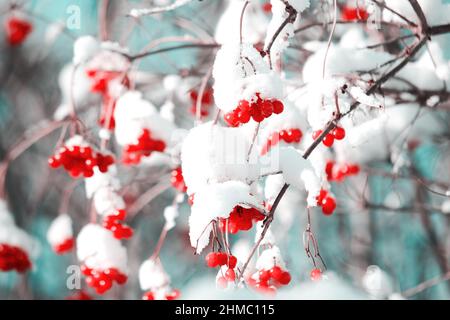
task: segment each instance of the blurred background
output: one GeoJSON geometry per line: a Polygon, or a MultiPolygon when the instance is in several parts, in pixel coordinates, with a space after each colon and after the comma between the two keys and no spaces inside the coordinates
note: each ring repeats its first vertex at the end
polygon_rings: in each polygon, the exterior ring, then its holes
{"type": "MultiPolygon", "coordinates": [[[[284,234],[278,242],[293,278],[292,286],[279,292],[278,298],[298,299],[305,298],[370,298],[361,281],[369,265],[378,265],[393,292],[400,292],[449,271],[448,256],[450,249],[450,213],[432,209],[440,206],[442,198],[417,187],[417,181],[370,174],[366,184],[370,191],[370,207],[360,212],[350,203],[339,208],[339,212],[330,218],[319,215],[314,219],[313,228],[329,272],[329,282],[313,285],[308,279],[312,266],[303,249],[302,236],[305,226],[305,207],[300,204],[294,208],[286,208],[286,220],[290,224],[274,224],[275,234],[284,234]],[[424,205],[422,210],[412,209],[419,196],[424,205]]],[[[99,1],[73,0],[30,0],[18,2],[35,29],[23,46],[12,47],[0,40],[0,160],[6,152],[30,127],[44,119],[50,119],[61,101],[61,93],[58,84],[59,71],[72,59],[74,39],[82,35],[98,35],[99,1]],[[70,19],[77,9],[80,14],[80,25],[70,27],[70,19]]],[[[70,203],[69,213],[74,219],[76,232],[89,221],[89,204],[86,200],[83,183],[73,185],[67,175],[49,170],[46,162],[59,136],[55,133],[41,140],[10,165],[6,180],[6,184],[10,207],[18,225],[27,230],[41,242],[41,252],[34,270],[26,275],[26,281],[15,273],[0,273],[0,298],[62,299],[72,294],[66,287],[67,267],[78,262],[74,253],[57,257],[46,240],[46,232],[51,222],[57,215],[62,193],[67,188],[75,188],[70,203]]],[[[127,45],[131,52],[137,52],[152,40],[166,36],[183,36],[187,31],[174,24],[175,18],[192,22],[211,35],[227,1],[217,0],[196,1],[176,11],[141,19],[138,23],[125,15],[132,8],[154,5],[154,1],[126,1],[110,0],[107,23],[111,40],[127,45]]],[[[161,254],[161,260],[171,277],[173,286],[181,290],[183,298],[265,298],[246,290],[235,292],[216,290],[214,283],[215,272],[205,267],[203,257],[195,256],[189,244],[187,221],[190,206],[183,204],[180,208],[180,216],[176,228],[170,232],[161,254]]],[[[173,199],[175,192],[171,188],[160,195],[129,221],[136,234],[128,244],[130,274],[136,274],[140,264],[153,251],[164,223],[163,210],[173,199]]],[[[150,77],[149,85],[157,89],[165,75],[196,70],[204,73],[208,67],[201,61],[211,59],[209,54],[195,50],[177,50],[142,59],[139,68],[150,77]]],[[[420,176],[425,179],[442,181],[450,185],[449,130],[445,136],[421,143],[411,154],[410,160],[420,176]]],[[[114,288],[105,298],[140,299],[142,293],[135,277],[131,277],[125,287],[114,288]]],[[[412,299],[450,299],[450,282],[444,282],[415,295],[412,299]]],[[[337,197],[351,200],[354,181],[348,181],[334,191],[337,197]]],[[[369,164],[373,170],[391,170],[392,164],[387,160],[369,164]]],[[[187,113],[182,112],[177,120],[180,126],[188,128],[193,124],[187,113]]],[[[0,21],[6,18],[11,1],[0,0],[0,21]]],[[[151,179],[133,187],[137,193],[152,187],[155,183],[151,179]]],[[[305,37],[325,39],[327,34],[320,35],[311,30],[305,37]]],[[[155,105],[160,106],[165,99],[155,94],[153,98],[155,105]]],[[[302,51],[291,51],[291,60],[302,56],[302,51]]],[[[450,47],[446,46],[446,59],[450,58],[450,47]]],[[[441,115],[448,124],[448,112],[441,115]]],[[[252,240],[254,235],[248,233],[247,238],[252,240]]]]}

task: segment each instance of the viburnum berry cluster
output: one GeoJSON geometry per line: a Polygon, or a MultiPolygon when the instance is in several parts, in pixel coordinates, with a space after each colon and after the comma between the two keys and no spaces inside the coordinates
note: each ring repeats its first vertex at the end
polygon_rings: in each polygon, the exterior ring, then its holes
{"type": "Polygon", "coordinates": [[[176,167],[178,168],[173,169],[171,173],[171,183],[174,188],[181,192],[185,192],[187,191],[187,187],[184,181],[184,179],[182,173],[182,168],[180,167],[176,167]]]}
{"type": "Polygon", "coordinates": [[[126,284],[128,278],[125,274],[121,273],[118,269],[114,268],[110,268],[103,270],[90,268],[83,264],[81,267],[82,274],[86,276],[86,284],[94,289],[99,294],[103,294],[109,290],[110,290],[114,283],[114,282],[120,285],[126,284]]]}
{"type": "MultiPolygon", "coordinates": [[[[200,99],[200,115],[201,117],[205,117],[209,115],[209,110],[213,105],[214,101],[212,88],[206,88],[203,93],[200,99]]],[[[189,94],[190,99],[192,104],[190,108],[190,113],[194,115],[198,114],[197,113],[197,101],[199,98],[199,92],[196,90],[191,90],[189,94]]]]}
{"type": "Polygon", "coordinates": [[[282,269],[280,266],[276,265],[271,268],[267,270],[266,269],[258,270],[247,280],[247,284],[259,292],[267,294],[275,294],[279,287],[288,285],[291,281],[291,276],[289,272],[282,269]]]}
{"type": "Polygon", "coordinates": [[[12,46],[17,46],[21,44],[26,40],[29,35],[33,30],[33,27],[31,23],[25,19],[13,16],[6,20],[5,25],[5,31],[7,42],[12,46]]]}
{"type": "Polygon", "coordinates": [[[106,229],[111,231],[116,239],[130,239],[133,235],[133,229],[123,223],[126,217],[126,210],[120,209],[112,213],[105,216],[103,220],[103,227],[106,229]]]}
{"type": "Polygon", "coordinates": [[[327,190],[323,189],[321,189],[319,194],[316,199],[317,199],[317,204],[322,208],[322,212],[326,215],[331,215],[334,211],[336,207],[336,203],[335,198],[331,196],[327,190]]]}
{"type": "Polygon", "coordinates": [[[74,178],[84,176],[85,178],[94,176],[94,169],[96,168],[101,172],[107,172],[109,166],[111,166],[115,161],[113,156],[108,154],[103,154],[92,149],[92,147],[83,143],[78,144],[74,143],[68,143],[62,147],[52,156],[48,159],[49,166],[55,169],[61,166],[74,178]]]}
{"type": "Polygon", "coordinates": [[[226,288],[229,282],[234,282],[236,279],[236,273],[235,269],[237,264],[237,258],[234,256],[225,252],[209,252],[205,258],[206,265],[211,268],[221,267],[218,276],[217,280],[217,284],[221,287],[226,288]]]}
{"type": "Polygon", "coordinates": [[[124,147],[123,153],[122,157],[125,164],[139,164],[143,156],[144,157],[148,157],[154,152],[162,152],[166,149],[166,145],[164,141],[153,137],[150,129],[143,129],[138,139],[138,142],[134,144],[130,144],[124,147]]]}
{"type": "Polygon", "coordinates": [[[225,121],[232,127],[236,127],[242,124],[248,123],[251,118],[256,122],[261,123],[265,118],[269,118],[273,114],[279,114],[283,112],[284,106],[280,100],[276,99],[262,99],[259,93],[256,93],[256,99],[249,101],[245,100],[241,100],[236,108],[232,111],[228,113],[224,116],[225,121]]]}
{"type": "Polygon", "coordinates": [[[20,273],[23,273],[29,270],[33,266],[28,255],[24,250],[19,247],[10,245],[4,243],[0,243],[0,271],[6,272],[11,271],[16,271],[20,273]]]}
{"type": "MultiPolygon", "coordinates": [[[[325,146],[330,147],[332,146],[335,140],[341,140],[345,138],[345,129],[341,127],[336,127],[327,134],[325,136],[322,141],[322,142],[325,146]]],[[[320,130],[316,130],[318,131],[313,132],[313,136],[312,136],[314,140],[318,138],[322,133],[324,131],[320,130]]]]}
{"type": "Polygon", "coordinates": [[[276,145],[280,142],[283,141],[288,144],[296,143],[300,143],[303,134],[301,130],[297,128],[292,128],[294,129],[284,129],[278,132],[275,132],[271,134],[268,138],[266,143],[263,148],[261,152],[261,155],[263,155],[270,151],[271,148],[276,145]]]}
{"type": "Polygon", "coordinates": [[[55,219],[54,219],[48,230],[47,235],[47,239],[53,250],[56,254],[60,255],[65,254],[71,251],[75,244],[75,240],[73,236],[72,224],[72,220],[68,214],[61,214],[55,219]]]}
{"type": "Polygon", "coordinates": [[[259,211],[255,208],[245,208],[239,205],[234,208],[229,217],[225,219],[219,217],[218,225],[221,231],[230,233],[235,234],[240,231],[247,231],[251,229],[254,223],[258,221],[262,221],[266,216],[259,211]]]}
{"type": "Polygon", "coordinates": [[[327,176],[327,180],[330,181],[342,182],[345,178],[346,177],[356,175],[358,174],[360,170],[359,165],[355,164],[339,164],[334,161],[330,160],[331,161],[328,161],[326,165],[325,170],[327,176]]]}
{"type": "Polygon", "coordinates": [[[342,8],[341,12],[341,16],[342,20],[347,21],[359,21],[357,20],[363,21],[367,20],[369,17],[367,10],[362,7],[354,7],[346,5],[342,8]]]}

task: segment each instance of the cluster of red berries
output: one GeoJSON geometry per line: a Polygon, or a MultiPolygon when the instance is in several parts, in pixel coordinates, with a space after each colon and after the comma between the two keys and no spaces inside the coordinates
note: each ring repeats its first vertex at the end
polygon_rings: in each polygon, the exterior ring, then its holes
{"type": "Polygon", "coordinates": [[[10,17],[6,22],[6,39],[8,43],[12,46],[17,46],[24,42],[33,29],[33,27],[28,21],[15,17],[10,17]]]}
{"type": "Polygon", "coordinates": [[[337,164],[336,162],[332,161],[328,161],[325,168],[325,171],[327,175],[327,180],[330,181],[335,181],[339,182],[343,181],[345,177],[349,176],[356,175],[359,173],[360,169],[358,165],[354,164],[337,164]]]}
{"type": "Polygon", "coordinates": [[[104,126],[108,129],[111,130],[115,128],[114,112],[116,101],[109,93],[109,83],[113,80],[119,77],[123,78],[121,84],[130,89],[130,81],[128,77],[123,75],[123,73],[115,71],[109,71],[90,69],[86,71],[87,76],[91,79],[91,86],[90,88],[91,92],[100,94],[102,97],[102,107],[99,121],[100,125],[104,126]]]}
{"type": "Polygon", "coordinates": [[[278,132],[272,133],[269,137],[261,152],[262,155],[266,154],[273,146],[277,145],[280,141],[284,141],[286,143],[299,143],[303,135],[301,130],[299,129],[293,128],[295,129],[290,129],[282,130],[278,132]]]}
{"type": "MultiPolygon", "coordinates": [[[[323,139],[322,142],[325,146],[330,147],[334,144],[334,140],[341,140],[345,138],[345,129],[341,127],[336,127],[328,133],[323,139]]],[[[321,135],[323,131],[322,130],[318,130],[314,132],[312,136],[314,140],[316,139],[321,135]]]]}
{"type": "Polygon", "coordinates": [[[321,189],[321,190],[318,196],[316,197],[318,205],[322,207],[322,212],[326,215],[331,215],[334,211],[336,207],[336,203],[335,199],[331,196],[329,194],[327,190],[321,189]]]}
{"type": "Polygon", "coordinates": [[[73,177],[76,178],[82,175],[87,178],[93,176],[94,172],[94,167],[98,168],[100,172],[106,172],[109,166],[114,163],[114,157],[111,155],[104,155],[94,151],[90,146],[67,146],[63,147],[54,155],[49,158],[48,162],[51,167],[56,169],[62,165],[67,172],[73,177]]]}
{"type": "Polygon", "coordinates": [[[311,271],[310,276],[311,280],[316,281],[321,280],[322,276],[322,271],[320,269],[316,268],[311,271]]]}
{"type": "Polygon", "coordinates": [[[82,273],[86,276],[86,284],[91,287],[95,289],[98,294],[103,294],[111,288],[114,282],[122,286],[128,279],[126,275],[122,273],[116,268],[110,268],[103,270],[94,269],[90,268],[85,265],[82,265],[81,268],[82,273]]]}
{"type": "Polygon", "coordinates": [[[213,268],[224,266],[228,267],[227,271],[222,276],[217,279],[218,284],[222,287],[227,287],[228,282],[234,282],[236,278],[235,268],[237,264],[237,258],[224,252],[210,252],[205,258],[206,263],[208,267],[213,268]]]}
{"type": "Polygon", "coordinates": [[[282,113],[284,109],[284,105],[280,100],[274,99],[261,99],[259,93],[256,94],[257,98],[256,101],[250,102],[246,100],[241,100],[237,108],[230,112],[224,115],[224,119],[230,126],[235,127],[239,126],[241,124],[248,123],[252,117],[255,122],[262,122],[266,118],[270,117],[273,113],[278,114],[282,113]]]}
{"type": "Polygon", "coordinates": [[[277,289],[278,288],[289,284],[291,280],[291,276],[289,272],[276,265],[268,270],[261,270],[257,271],[257,279],[251,277],[247,279],[247,283],[258,291],[262,293],[271,294],[275,294],[277,289]]]}
{"type": "Polygon", "coordinates": [[[111,214],[109,214],[104,218],[103,223],[104,228],[111,231],[116,239],[128,239],[132,237],[133,233],[133,229],[129,226],[122,224],[126,217],[126,210],[120,209],[111,214]]]}
{"type": "Polygon", "coordinates": [[[66,297],[66,300],[93,300],[93,298],[87,293],[83,290],[80,290],[74,294],[70,296],[66,297]]]}
{"type": "MultiPolygon", "coordinates": [[[[213,102],[213,92],[212,88],[208,88],[204,90],[204,91],[201,98],[201,106],[200,111],[201,117],[204,117],[209,115],[209,108],[212,106],[213,102]]],[[[190,97],[192,104],[190,110],[191,114],[196,115],[197,110],[197,106],[198,92],[195,90],[191,90],[190,93],[190,97]]]]}
{"type": "Polygon", "coordinates": [[[0,244],[0,271],[6,272],[14,270],[20,273],[24,272],[31,268],[32,265],[27,253],[22,249],[16,246],[5,244],[0,244]]]}
{"type": "Polygon", "coordinates": [[[246,231],[251,229],[254,221],[255,222],[264,220],[265,215],[260,212],[254,208],[244,208],[240,206],[236,206],[230,214],[229,218],[224,219],[219,217],[219,227],[222,232],[226,232],[227,231],[232,234],[235,234],[240,231],[246,231]]]}
{"type": "Polygon", "coordinates": [[[367,11],[363,8],[344,6],[341,12],[341,16],[342,20],[347,21],[358,21],[358,20],[362,21],[366,21],[369,17],[369,15],[367,11]]]}
{"type": "MultiPolygon", "coordinates": [[[[174,289],[169,292],[164,295],[166,296],[164,296],[166,300],[175,300],[180,297],[180,292],[178,289],[174,289]]],[[[156,298],[156,293],[153,291],[147,291],[149,292],[145,292],[142,298],[144,300],[155,300],[156,298]]]]}
{"type": "Polygon", "coordinates": [[[166,145],[164,141],[152,138],[150,129],[145,128],[142,132],[138,139],[138,143],[128,145],[124,147],[123,162],[126,164],[138,164],[141,160],[142,157],[146,157],[150,156],[154,152],[162,152],[166,149],[166,145]]]}
{"type": "Polygon", "coordinates": [[[53,250],[59,255],[61,255],[71,251],[74,246],[75,240],[74,242],[74,238],[67,238],[67,239],[60,243],[54,246],[53,245],[53,250]]]}
{"type": "Polygon", "coordinates": [[[179,167],[171,171],[171,183],[173,187],[181,192],[186,192],[187,188],[186,184],[185,184],[183,176],[181,167],[179,167]]]}

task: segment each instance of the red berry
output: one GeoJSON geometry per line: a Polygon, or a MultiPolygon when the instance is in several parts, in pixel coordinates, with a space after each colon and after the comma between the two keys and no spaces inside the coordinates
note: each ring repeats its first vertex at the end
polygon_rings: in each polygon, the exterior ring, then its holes
{"type": "Polygon", "coordinates": [[[271,13],[272,7],[271,3],[270,2],[270,1],[263,3],[262,6],[262,10],[266,13],[271,13]]]}
{"type": "Polygon", "coordinates": [[[285,271],[283,271],[277,280],[280,284],[285,285],[289,284],[291,280],[291,276],[289,272],[285,271]]]}
{"type": "Polygon", "coordinates": [[[333,134],[335,139],[340,140],[344,139],[345,135],[345,129],[341,127],[337,127],[333,129],[332,134],[333,134]]]}
{"type": "Polygon", "coordinates": [[[322,142],[325,146],[330,147],[333,145],[334,141],[334,136],[331,134],[327,134],[322,141],[322,142]]]}
{"type": "Polygon", "coordinates": [[[312,270],[310,274],[311,280],[316,281],[321,279],[322,275],[322,273],[320,269],[315,268],[315,269],[312,270]]]}
{"type": "Polygon", "coordinates": [[[278,281],[278,280],[281,276],[283,271],[279,266],[275,266],[271,268],[269,272],[270,272],[270,276],[274,279],[278,281]]]}
{"type": "Polygon", "coordinates": [[[208,267],[213,268],[217,267],[219,264],[219,260],[218,253],[214,252],[210,252],[205,258],[206,263],[208,267]]]}
{"type": "Polygon", "coordinates": [[[273,109],[273,113],[278,114],[282,113],[284,109],[284,107],[283,103],[279,100],[274,100],[272,101],[273,109]]]}
{"type": "Polygon", "coordinates": [[[215,253],[217,254],[218,264],[218,265],[222,266],[227,264],[228,260],[228,256],[227,254],[223,252],[218,252],[220,253],[215,253]]]}
{"type": "Polygon", "coordinates": [[[155,297],[152,291],[147,291],[149,292],[145,292],[142,298],[144,300],[155,300],[155,297]]]}
{"type": "Polygon", "coordinates": [[[8,43],[12,46],[17,46],[24,42],[33,29],[33,26],[27,21],[16,17],[12,17],[6,21],[6,35],[8,43]]]}
{"type": "Polygon", "coordinates": [[[327,191],[323,189],[321,189],[319,194],[316,198],[317,201],[319,206],[321,206],[323,201],[328,194],[328,191],[327,191]]]}
{"type": "Polygon", "coordinates": [[[236,275],[234,269],[230,268],[225,272],[225,278],[229,281],[231,282],[235,281],[236,277],[236,275]]]}
{"type": "Polygon", "coordinates": [[[331,215],[334,211],[336,207],[336,203],[334,199],[334,198],[327,196],[322,202],[322,212],[326,215],[331,215]]]}
{"type": "Polygon", "coordinates": [[[321,130],[316,130],[318,131],[314,131],[312,135],[312,138],[315,140],[321,135],[323,131],[321,130]]]}
{"type": "Polygon", "coordinates": [[[264,117],[270,117],[271,114],[272,116],[273,110],[273,105],[270,100],[264,100],[261,104],[261,112],[264,117]]]}
{"type": "Polygon", "coordinates": [[[259,273],[259,279],[262,281],[269,281],[271,276],[270,271],[266,270],[260,270],[259,273]]]}
{"type": "Polygon", "coordinates": [[[177,289],[175,289],[165,295],[166,299],[169,300],[173,300],[177,299],[180,295],[180,291],[177,289]]]}
{"type": "Polygon", "coordinates": [[[229,268],[234,269],[236,267],[237,263],[237,258],[235,256],[231,255],[232,256],[229,256],[227,264],[229,268]]]}

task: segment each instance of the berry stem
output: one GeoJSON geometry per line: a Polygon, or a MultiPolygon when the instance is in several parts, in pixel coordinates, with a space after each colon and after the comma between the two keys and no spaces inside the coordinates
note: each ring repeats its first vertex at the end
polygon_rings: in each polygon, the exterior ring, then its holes
{"type": "Polygon", "coordinates": [[[251,260],[254,255],[260,244],[264,238],[274,218],[274,214],[277,207],[283,197],[285,193],[289,187],[289,184],[285,183],[278,194],[275,200],[269,213],[263,223],[263,230],[259,238],[253,247],[248,257],[241,270],[238,278],[239,278],[241,282],[244,280],[243,276],[246,269],[251,260]]]}

